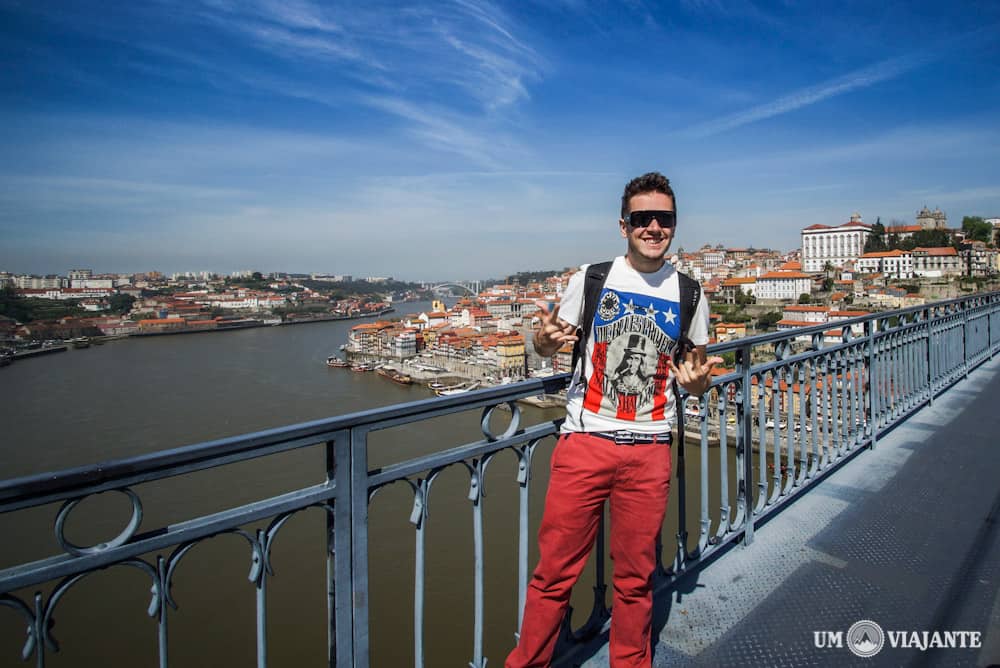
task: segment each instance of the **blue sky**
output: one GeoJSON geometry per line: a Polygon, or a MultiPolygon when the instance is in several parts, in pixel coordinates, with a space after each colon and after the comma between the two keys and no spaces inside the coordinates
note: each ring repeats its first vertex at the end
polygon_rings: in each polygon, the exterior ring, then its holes
{"type": "Polygon", "coordinates": [[[678,245],[690,250],[705,243],[790,249],[799,246],[799,229],[813,223],[840,224],[858,210],[866,222],[912,221],[922,205],[942,208],[956,227],[964,215],[1000,216],[1000,4],[993,2],[919,2],[583,1],[320,2],[316,0],[186,0],[182,2],[0,1],[0,270],[53,274],[84,266],[99,271],[290,271],[385,275],[411,280],[498,276],[518,270],[557,268],[604,259],[624,249],[616,225],[621,190],[629,178],[655,168],[670,177],[678,195],[678,245]]]}

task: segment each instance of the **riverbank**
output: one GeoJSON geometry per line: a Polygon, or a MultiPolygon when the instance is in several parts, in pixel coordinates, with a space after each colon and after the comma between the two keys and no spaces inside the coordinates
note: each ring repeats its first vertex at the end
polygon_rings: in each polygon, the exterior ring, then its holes
{"type": "MultiPolygon", "coordinates": [[[[467,390],[499,386],[513,382],[508,379],[498,381],[480,368],[465,364],[457,364],[452,360],[438,360],[437,356],[409,358],[402,360],[346,351],[345,356],[350,363],[375,363],[386,369],[408,376],[416,383],[425,385],[434,392],[443,389],[452,389],[467,390]]],[[[566,403],[565,393],[543,394],[516,400],[522,404],[544,409],[565,407],[566,403]]]]}
{"type": "Polygon", "coordinates": [[[69,349],[68,345],[64,344],[62,345],[46,346],[34,349],[22,350],[15,352],[11,355],[12,360],[16,360],[47,355],[55,353],[65,352],[69,349]]]}
{"type": "Polygon", "coordinates": [[[347,315],[327,315],[287,320],[250,318],[217,322],[212,326],[190,327],[145,331],[124,332],[106,335],[94,335],[65,341],[57,345],[48,345],[37,348],[22,349],[0,358],[0,366],[5,366],[15,361],[68,350],[71,344],[77,348],[86,348],[91,344],[100,345],[104,343],[132,338],[144,338],[237,331],[267,327],[341,321],[377,317],[395,311],[392,306],[377,311],[347,315]]]}

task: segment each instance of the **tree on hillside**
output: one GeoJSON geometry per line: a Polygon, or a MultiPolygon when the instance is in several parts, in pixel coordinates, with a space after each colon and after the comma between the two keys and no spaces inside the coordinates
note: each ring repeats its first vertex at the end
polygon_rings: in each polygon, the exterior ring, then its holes
{"type": "Polygon", "coordinates": [[[812,302],[812,296],[808,293],[802,293],[799,298],[798,301],[799,304],[808,304],[812,302]]]}
{"type": "Polygon", "coordinates": [[[863,251],[864,253],[875,252],[880,252],[888,250],[885,238],[885,226],[880,221],[879,217],[874,225],[873,225],[865,244],[863,251]]]}
{"type": "Polygon", "coordinates": [[[992,243],[993,239],[993,228],[991,224],[986,222],[982,217],[976,216],[964,216],[962,222],[962,229],[967,240],[982,241],[988,243],[992,243]]]}
{"type": "Polygon", "coordinates": [[[759,326],[764,329],[767,329],[773,326],[783,318],[781,311],[770,311],[764,313],[758,317],[757,321],[759,326]]]}
{"type": "Polygon", "coordinates": [[[951,235],[945,230],[937,229],[935,230],[922,230],[914,234],[911,238],[915,247],[944,247],[952,245],[951,235]]]}
{"type": "Polygon", "coordinates": [[[117,294],[110,297],[109,302],[109,311],[116,314],[127,314],[131,309],[135,301],[133,296],[126,294],[117,294]]]}

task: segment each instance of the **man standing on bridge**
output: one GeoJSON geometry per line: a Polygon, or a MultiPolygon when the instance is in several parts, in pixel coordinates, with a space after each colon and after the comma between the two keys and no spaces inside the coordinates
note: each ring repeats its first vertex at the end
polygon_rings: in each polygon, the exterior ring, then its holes
{"type": "Polygon", "coordinates": [[[574,374],[568,390],[567,416],[551,460],[551,474],[539,536],[540,560],[529,584],[519,642],[506,661],[507,668],[549,665],[573,585],[580,575],[594,541],[604,502],[610,500],[614,596],[611,621],[610,658],[612,668],[651,666],[652,579],[656,565],[655,544],[665,513],[670,481],[672,429],[677,415],[673,380],[691,394],[701,396],[710,385],[712,369],[722,358],[706,358],[709,308],[699,286],[665,260],[676,226],[675,196],[667,178],[655,171],[630,181],[621,199],[620,232],[627,241],[626,254],[609,263],[584,267],[570,279],[560,304],[551,309],[541,302],[542,325],[534,336],[534,348],[541,356],[552,357],[564,344],[575,343],[574,374]]]}

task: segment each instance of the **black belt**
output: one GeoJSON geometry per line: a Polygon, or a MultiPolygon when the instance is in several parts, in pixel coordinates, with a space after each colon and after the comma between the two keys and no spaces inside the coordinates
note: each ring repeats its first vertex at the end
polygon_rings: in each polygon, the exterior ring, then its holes
{"type": "Polygon", "coordinates": [[[638,433],[625,430],[610,432],[588,432],[592,435],[612,441],[619,445],[655,444],[672,445],[672,432],[665,432],[653,434],[638,433]]]}

